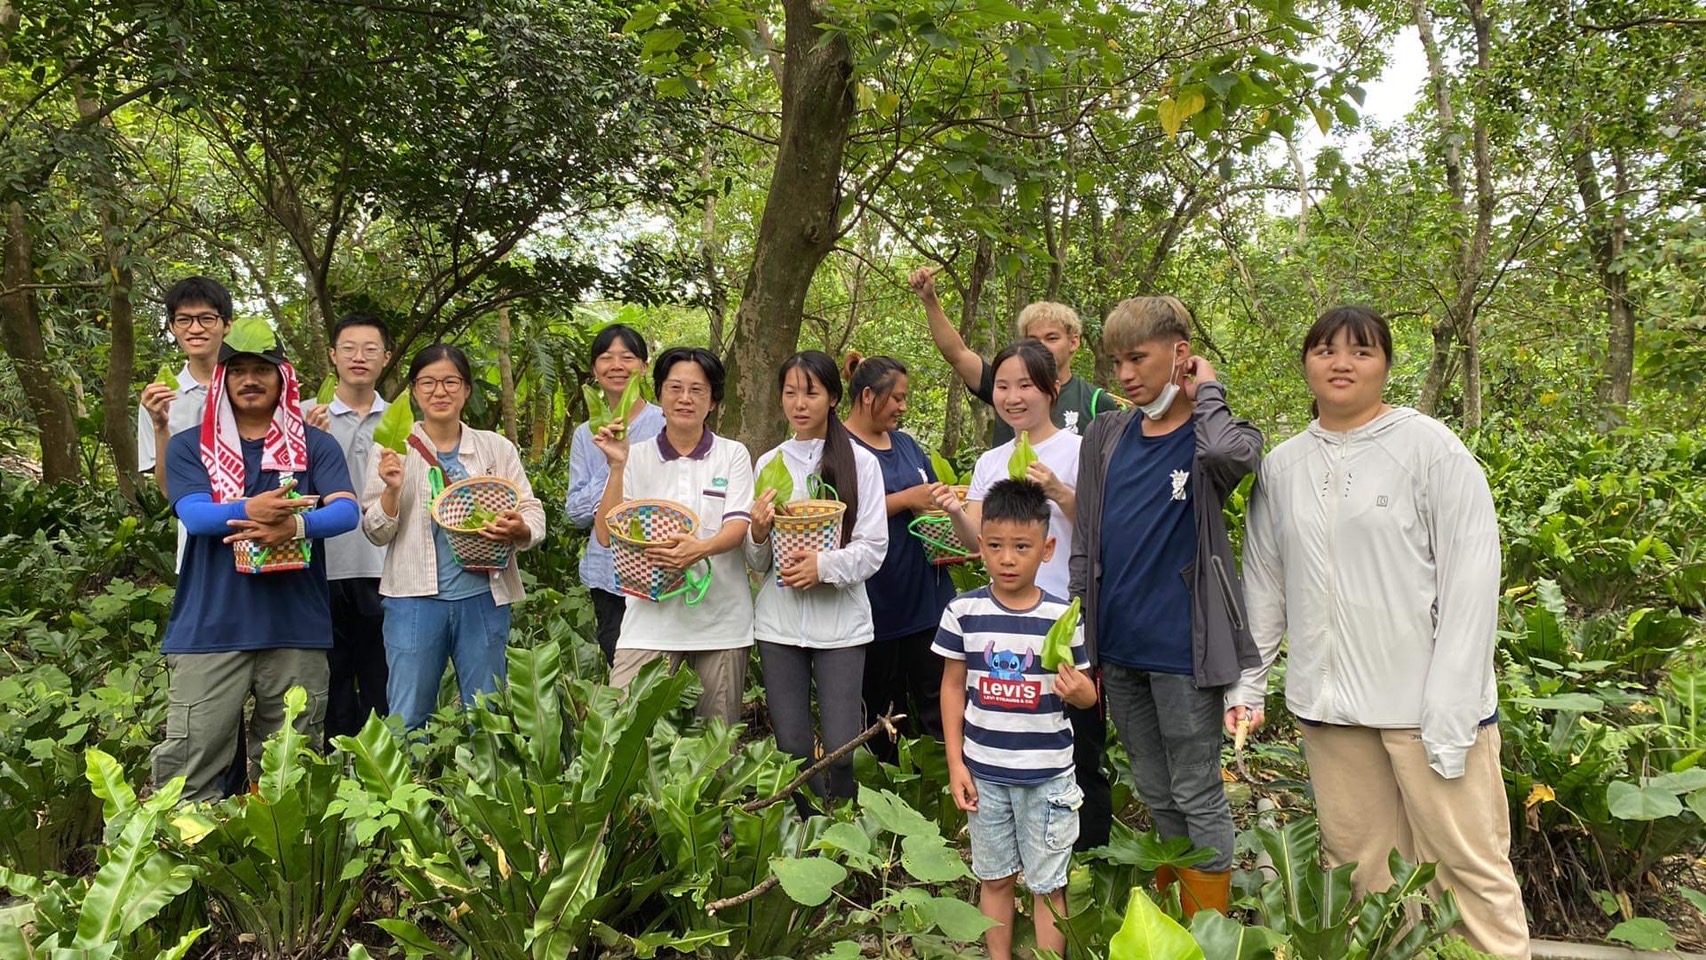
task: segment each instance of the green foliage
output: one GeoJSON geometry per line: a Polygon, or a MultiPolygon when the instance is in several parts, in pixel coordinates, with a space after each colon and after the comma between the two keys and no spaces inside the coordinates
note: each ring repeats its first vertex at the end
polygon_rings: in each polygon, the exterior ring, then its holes
{"type": "Polygon", "coordinates": [[[756,482],[756,492],[759,496],[770,491],[775,491],[773,502],[778,505],[787,503],[793,496],[793,482],[784,458],[779,452],[759,472],[756,482]]]}
{"type": "Polygon", "coordinates": [[[1007,465],[1009,479],[1020,480],[1026,479],[1029,466],[1036,461],[1037,457],[1028,437],[1028,431],[1020,431],[1018,435],[1007,465]]]}
{"type": "Polygon", "coordinates": [[[173,391],[180,390],[180,385],[178,379],[175,373],[168,364],[162,363],[156,373],[155,381],[164,385],[173,391]]]}
{"type": "Polygon", "coordinates": [[[409,394],[406,390],[393,399],[382,415],[374,431],[374,441],[377,446],[391,450],[401,456],[407,454],[407,440],[414,423],[414,415],[409,394]]]}
{"type": "Polygon", "coordinates": [[[1071,649],[1079,628],[1081,598],[1074,597],[1066,612],[1053,624],[1045,637],[1040,656],[1043,669],[1056,670],[1062,665],[1070,665],[1075,662],[1071,649]]]}

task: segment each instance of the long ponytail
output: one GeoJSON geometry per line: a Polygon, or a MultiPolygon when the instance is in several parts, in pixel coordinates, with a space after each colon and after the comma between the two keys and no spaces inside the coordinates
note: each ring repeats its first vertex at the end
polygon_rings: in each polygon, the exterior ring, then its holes
{"type": "Polygon", "coordinates": [[[819,474],[823,482],[832,487],[846,506],[841,535],[841,547],[850,541],[859,511],[859,485],[852,440],[836,413],[843,396],[843,388],[840,373],[834,361],[822,351],[808,350],[796,353],[783,363],[778,374],[778,392],[782,390],[791,371],[799,368],[810,380],[815,380],[830,397],[830,408],[827,414],[825,441],[819,467],[819,474]]]}

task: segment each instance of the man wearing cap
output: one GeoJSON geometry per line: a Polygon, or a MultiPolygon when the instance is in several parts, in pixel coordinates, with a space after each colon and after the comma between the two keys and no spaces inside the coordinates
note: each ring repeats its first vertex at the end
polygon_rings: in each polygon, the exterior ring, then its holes
{"type": "Polygon", "coordinates": [[[189,537],[163,646],[169,669],[167,736],[153,753],[153,779],[157,786],[183,775],[185,800],[215,799],[220,795],[218,780],[230,762],[241,729],[244,699],[253,692],[255,705],[247,740],[251,768],[257,768],[263,742],[283,725],[285,692],[295,685],[306,689],[309,702],[296,727],[313,742],[318,740],[324,719],[328,674],[326,653],[332,641],[323,539],[355,529],[360,516],[342,452],[332,436],[304,424],[295,373],[266,321],[248,317],[234,324],[222,347],[199,426],[172,435],[166,450],[166,494],[189,537]],[[304,537],[313,543],[307,568],[259,573],[239,572],[232,546],[241,540],[272,548],[304,537]],[[303,498],[316,506],[301,510],[303,498]]]}

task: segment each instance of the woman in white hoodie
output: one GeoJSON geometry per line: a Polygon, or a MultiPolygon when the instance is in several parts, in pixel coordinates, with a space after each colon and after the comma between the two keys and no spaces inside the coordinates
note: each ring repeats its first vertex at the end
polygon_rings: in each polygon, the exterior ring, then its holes
{"type": "Polygon", "coordinates": [[[1469,944],[1484,952],[1505,957],[1529,957],[1527,920],[1509,856],[1510,830],[1500,762],[1494,658],[1500,578],[1500,550],[1494,505],[1482,469],[1461,441],[1443,423],[1383,400],[1392,354],[1391,332],[1381,315],[1362,307],[1338,307],[1323,314],[1306,335],[1301,357],[1319,418],[1262,460],[1250,508],[1245,543],[1246,594],[1251,629],[1264,663],[1246,672],[1229,701],[1260,709],[1270,665],[1284,635],[1290,638],[1285,701],[1300,723],[1328,863],[1358,863],[1353,879],[1360,892],[1389,887],[1388,853],[1395,849],[1408,861],[1437,861],[1436,890],[1454,890],[1469,944]]]}
{"type": "MultiPolygon", "coordinates": [[[[865,648],[873,639],[873,622],[864,582],[881,568],[889,540],[881,466],[870,452],[854,444],[835,412],[843,389],[837,365],[821,351],[802,351],[785,361],[778,376],[781,404],[794,437],[757,459],[755,477],[776,457],[782,457],[792,481],[791,501],[811,497],[813,475],[832,488],[846,507],[839,547],[821,552],[797,551],[783,558],[778,571],[771,538],[776,490],[760,491],[754,502],[745,551],[749,566],[763,576],[755,603],[754,634],[759,647],[768,711],[779,748],[809,762],[813,756],[812,690],[815,681],[824,750],[831,751],[854,739],[863,728],[862,686],[865,648]]],[[[853,797],[855,790],[851,757],[844,758],[813,784],[814,791],[828,799],[853,797]]]]}

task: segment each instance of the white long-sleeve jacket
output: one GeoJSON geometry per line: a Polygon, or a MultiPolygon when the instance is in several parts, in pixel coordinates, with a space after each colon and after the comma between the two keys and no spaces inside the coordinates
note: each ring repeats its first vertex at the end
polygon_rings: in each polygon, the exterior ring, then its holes
{"type": "MultiPolygon", "coordinates": [[[[744,547],[749,566],[764,575],[754,608],[754,635],[760,641],[823,649],[850,647],[870,642],[874,635],[870,606],[864,583],[881,567],[888,546],[887,509],[880,464],[872,454],[855,444],[853,450],[858,483],[859,513],[843,520],[855,524],[846,546],[819,554],[817,571],[823,586],[805,590],[777,586],[772,541],[753,543],[750,532],[744,547]]],[[[759,457],[754,468],[755,478],[774,457],[783,456],[795,488],[791,499],[807,499],[807,478],[818,469],[824,443],[820,440],[789,440],[759,457]]]]}
{"type": "Polygon", "coordinates": [[[1496,714],[1497,696],[1493,665],[1500,583],[1500,547],[1493,501],[1482,469],[1462,442],[1446,426],[1411,409],[1398,407],[1351,431],[1336,434],[1315,424],[1270,452],[1260,467],[1247,523],[1244,569],[1249,620],[1264,665],[1244,672],[1235,702],[1259,703],[1283,635],[1290,637],[1285,700],[1293,714],[1308,721],[1379,728],[1419,728],[1431,768],[1447,780],[1460,777],[1481,723],[1496,714]]]}

